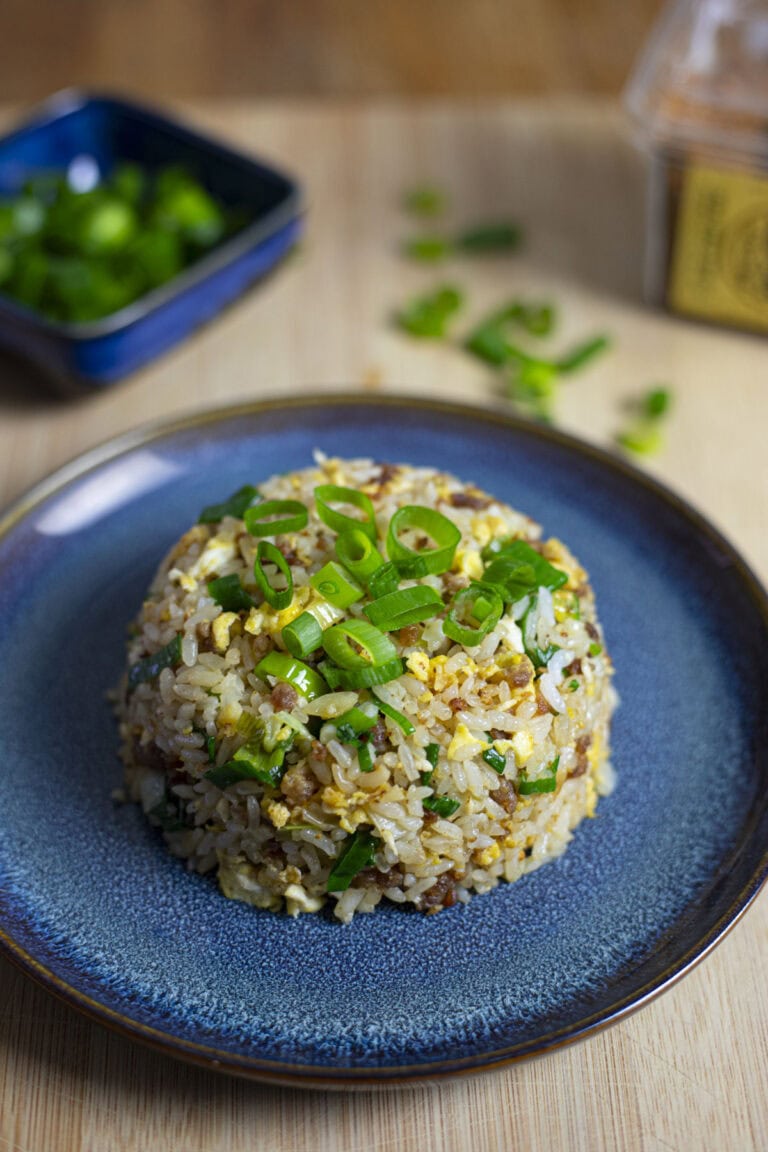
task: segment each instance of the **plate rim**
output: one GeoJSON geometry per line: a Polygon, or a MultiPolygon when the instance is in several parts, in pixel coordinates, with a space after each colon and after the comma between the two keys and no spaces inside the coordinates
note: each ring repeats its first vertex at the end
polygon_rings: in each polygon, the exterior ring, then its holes
{"type": "MultiPolygon", "coordinates": [[[[21,946],[0,922],[0,953],[45,989],[89,1018],[146,1047],[203,1067],[278,1086],[342,1089],[364,1089],[421,1083],[501,1068],[566,1046],[617,1023],[676,984],[713,951],[749,909],[768,880],[768,844],[758,864],[724,912],[694,944],[643,985],[604,1009],[533,1038],[481,1053],[409,1064],[368,1067],[331,1068],[324,1064],[292,1063],[232,1052],[192,1041],[142,1022],[112,1008],[74,987],[21,946]]],[[[280,410],[312,410],[329,406],[352,408],[409,408],[481,423],[501,424],[511,432],[562,448],[630,481],[664,503],[727,558],[768,631],[768,592],[741,553],[709,519],[663,482],[607,450],[564,431],[516,417],[499,404],[475,405],[408,392],[366,393],[314,390],[297,395],[275,395],[258,399],[195,409],[183,415],[150,420],[106,440],[75,456],[31,486],[0,512],[0,542],[42,503],[99,468],[139,448],[197,429],[280,410]]]]}

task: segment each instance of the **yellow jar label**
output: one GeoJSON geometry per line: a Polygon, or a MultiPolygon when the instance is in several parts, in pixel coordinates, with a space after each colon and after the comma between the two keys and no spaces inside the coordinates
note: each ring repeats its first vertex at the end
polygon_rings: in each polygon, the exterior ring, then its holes
{"type": "Polygon", "coordinates": [[[751,175],[737,171],[694,165],[685,171],[672,258],[668,302],[673,309],[692,316],[768,331],[768,176],[751,175]]]}

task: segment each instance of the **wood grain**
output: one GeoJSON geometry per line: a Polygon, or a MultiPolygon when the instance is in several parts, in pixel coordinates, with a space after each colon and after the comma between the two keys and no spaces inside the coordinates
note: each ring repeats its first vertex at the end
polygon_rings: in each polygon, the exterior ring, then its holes
{"type": "MultiPolygon", "coordinates": [[[[647,466],[724,527],[764,577],[768,577],[768,465],[764,448],[768,401],[768,345],[763,341],[684,323],[646,310],[639,301],[642,236],[642,167],[617,108],[600,103],[549,102],[322,105],[311,103],[205,103],[181,106],[187,116],[298,172],[308,189],[307,238],[300,252],[274,276],[189,342],[121,387],[73,405],[48,399],[21,368],[0,362],[0,505],[10,500],[58,464],[106,437],[142,422],[236,399],[348,387],[411,391],[483,402],[497,399],[496,382],[455,344],[427,345],[405,339],[390,323],[390,314],[407,296],[441,279],[456,279],[468,292],[467,321],[516,292],[558,301],[563,317],[563,342],[600,331],[613,334],[614,350],[566,387],[558,408],[562,426],[605,445],[622,419],[622,404],[653,383],[668,382],[676,395],[665,452],[647,466]],[[512,214],[526,227],[526,249],[515,258],[451,265],[439,273],[405,263],[397,248],[410,225],[399,207],[403,190],[425,178],[450,190],[452,223],[512,214]]],[[[768,902],[764,896],[713,954],[674,988],[618,1025],[558,1053],[494,1073],[430,1086],[348,1095],[273,1089],[231,1080],[165,1059],[90,1023],[40,989],[6,962],[0,962],[0,1152],[88,1152],[92,1150],[236,1152],[257,1146],[270,1152],[418,1152],[502,1149],[750,1151],[765,1148],[768,1129],[768,1019],[763,963],[768,945],[768,902]]]]}

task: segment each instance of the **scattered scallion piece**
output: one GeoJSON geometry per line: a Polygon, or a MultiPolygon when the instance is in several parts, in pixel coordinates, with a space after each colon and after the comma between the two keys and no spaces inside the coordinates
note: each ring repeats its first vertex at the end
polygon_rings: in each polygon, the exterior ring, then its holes
{"type": "Polygon", "coordinates": [[[367,533],[362,528],[356,527],[342,531],[337,537],[335,546],[337,556],[340,562],[352,575],[356,580],[367,583],[372,576],[384,563],[383,558],[374,545],[367,533]]]}
{"type": "Polygon", "coordinates": [[[245,485],[234,493],[226,500],[220,503],[207,506],[200,513],[197,523],[217,523],[227,516],[242,519],[247,509],[251,507],[261,499],[259,491],[251,485],[245,485]]]}
{"type": "Polygon", "coordinates": [[[310,701],[326,693],[329,688],[322,676],[305,664],[287,654],[272,650],[254,668],[255,674],[263,680],[270,675],[281,681],[291,684],[301,696],[310,701]]]}
{"type": "Polygon", "coordinates": [[[424,186],[411,189],[405,193],[403,200],[403,206],[409,212],[415,215],[425,217],[433,217],[439,215],[446,209],[446,196],[441,190],[433,186],[424,186]]]}
{"type": "Polygon", "coordinates": [[[635,412],[634,420],[622,431],[616,435],[616,443],[628,452],[638,455],[652,455],[659,451],[663,445],[662,427],[664,418],[668,413],[672,402],[671,392],[665,388],[657,388],[651,390],[632,406],[635,412]]]}
{"type": "Polygon", "coordinates": [[[369,743],[361,742],[358,751],[358,760],[359,770],[365,774],[374,770],[374,760],[369,743]]]}
{"type": "Polygon", "coordinates": [[[289,606],[293,598],[293,578],[291,569],[280,550],[273,544],[266,540],[260,540],[254,565],[254,575],[256,582],[266,601],[274,610],[281,611],[289,606]],[[271,583],[264,568],[265,563],[273,564],[286,579],[288,586],[284,589],[275,589],[271,583]]]}
{"type": "Polygon", "coordinates": [[[559,763],[559,756],[545,769],[548,775],[539,777],[533,780],[529,780],[525,769],[521,769],[520,775],[517,785],[517,790],[520,795],[543,794],[555,791],[557,786],[557,771],[559,763]]]}
{"type": "Polygon", "coordinates": [[[417,505],[406,505],[399,508],[390,519],[387,538],[387,554],[396,565],[401,575],[408,578],[418,578],[429,574],[438,575],[450,569],[462,533],[453,522],[441,513],[433,509],[417,505]],[[434,541],[435,547],[414,549],[404,544],[399,535],[407,530],[416,530],[434,541]]]}
{"type": "Polygon", "coordinates": [[[445,285],[428,294],[414,299],[397,313],[396,319],[400,326],[414,336],[429,339],[440,339],[445,335],[449,321],[462,306],[463,300],[461,292],[453,286],[445,285]]]}
{"type": "Polygon", "coordinates": [[[367,830],[358,828],[345,843],[329,874],[327,888],[328,893],[346,891],[357,874],[367,868],[373,866],[378,840],[367,830]]]}
{"type": "Polygon", "coordinates": [[[404,665],[402,659],[398,657],[378,665],[369,665],[350,669],[340,668],[328,662],[324,662],[320,665],[320,669],[331,690],[356,690],[390,682],[403,674],[404,665]]]}
{"type": "Polygon", "coordinates": [[[226,611],[234,612],[247,611],[254,605],[253,599],[245,590],[238,574],[233,573],[215,579],[208,582],[207,589],[210,597],[226,611]]]}
{"type": "Polygon", "coordinates": [[[455,241],[456,247],[465,252],[475,254],[488,254],[513,250],[519,247],[522,239],[521,229],[515,224],[505,221],[501,221],[478,225],[468,229],[460,234],[455,241]]]}
{"type": "Polygon", "coordinates": [[[377,538],[374,508],[369,496],[362,492],[348,487],[328,484],[317,486],[314,491],[315,501],[318,515],[324,523],[338,533],[353,529],[362,530],[374,544],[377,538]],[[333,504],[351,505],[363,512],[363,518],[349,516],[334,508],[333,504]]]}
{"type": "Polygon", "coordinates": [[[366,705],[367,711],[362,708],[354,707],[339,717],[335,722],[337,733],[341,733],[343,728],[349,729],[353,736],[357,737],[373,728],[377,724],[378,712],[378,707],[373,705],[366,705]]]}
{"type": "Polygon", "coordinates": [[[450,797],[442,795],[438,796],[434,795],[423,799],[423,808],[443,818],[447,818],[454,814],[459,809],[461,805],[460,801],[450,797]]]}
{"type": "Polygon", "coordinates": [[[375,600],[396,590],[400,581],[400,574],[396,565],[392,561],[388,561],[374,571],[368,582],[369,595],[375,600]]]}
{"type": "Polygon", "coordinates": [[[499,547],[489,551],[490,546],[486,546],[481,555],[485,559],[495,555],[483,572],[483,582],[498,587],[505,602],[514,603],[538,588],[544,587],[554,591],[568,582],[567,573],[551,564],[523,539],[513,539],[506,542],[499,542],[499,547]]]}
{"type": "Polygon", "coordinates": [[[266,750],[261,736],[243,745],[235,751],[231,760],[220,766],[209,769],[203,776],[218,787],[224,789],[235,783],[245,779],[255,779],[268,786],[277,787],[286,770],[285,753],[291,745],[293,737],[277,743],[271,751],[266,750]]]}
{"type": "Polygon", "coordinates": [[[404,243],[404,252],[410,258],[425,262],[436,262],[445,258],[452,250],[452,243],[443,237],[433,236],[412,237],[404,243]]]}
{"type": "Polygon", "coordinates": [[[651,456],[659,452],[663,444],[663,438],[660,429],[654,425],[644,424],[638,424],[617,434],[616,441],[620,447],[633,454],[643,456],[651,456]]]}
{"type": "Polygon", "coordinates": [[[504,606],[501,594],[493,587],[473,581],[468,587],[459,590],[454,597],[443,625],[443,633],[455,642],[467,647],[476,647],[500,620],[504,606]]]}
{"type": "Polygon", "coordinates": [[[322,628],[313,615],[305,611],[283,627],[281,635],[287,649],[294,656],[301,659],[309,655],[321,645],[322,639],[322,628]]]}
{"type": "Polygon", "coordinates": [[[579,686],[578,680],[574,679],[569,682],[568,687],[569,692],[572,693],[578,690],[579,686]]]}
{"type": "Polygon", "coordinates": [[[439,745],[436,743],[429,743],[424,750],[425,757],[431,766],[433,772],[437,765],[439,757],[439,745]]]}
{"type": "Polygon", "coordinates": [[[506,757],[492,746],[482,752],[482,757],[491,768],[500,775],[504,773],[506,766],[506,757]]]}
{"type": "Polygon", "coordinates": [[[667,414],[670,408],[672,399],[670,390],[665,388],[657,388],[648,392],[643,399],[642,404],[644,415],[651,419],[657,419],[667,414]]]}
{"type": "Polygon", "coordinates": [[[155,679],[164,668],[172,668],[181,662],[182,640],[181,634],[177,634],[174,638],[156,652],[141,659],[131,666],[128,673],[128,689],[132,690],[138,685],[155,679]]]}
{"type": "Polygon", "coordinates": [[[564,374],[568,374],[582,368],[590,361],[610,347],[610,340],[605,334],[586,341],[575,346],[557,360],[556,364],[559,372],[564,374]]]}
{"type": "Polygon", "coordinates": [[[603,650],[602,644],[594,642],[589,645],[588,651],[590,656],[595,657],[601,654],[603,650]]]}
{"type": "Polygon", "coordinates": [[[246,510],[243,518],[246,528],[251,535],[258,537],[273,536],[302,530],[308,524],[308,510],[304,504],[295,500],[269,500],[246,510]]]}
{"type": "Polygon", "coordinates": [[[329,561],[316,573],[310,577],[310,585],[331,604],[340,609],[345,609],[363,597],[363,589],[341,565],[333,561],[329,561]]]}
{"type": "Polygon", "coordinates": [[[323,636],[323,649],[336,666],[342,669],[357,669],[382,665],[397,658],[397,651],[391,640],[381,631],[366,620],[350,619],[328,629],[323,636]]]}
{"type": "Polygon", "coordinates": [[[443,600],[434,588],[427,585],[417,585],[404,589],[400,589],[373,600],[363,608],[364,613],[373,624],[385,631],[394,631],[411,624],[421,622],[433,617],[443,609],[443,600]]]}
{"type": "Polygon", "coordinates": [[[374,692],[378,708],[387,717],[401,729],[405,735],[411,735],[415,730],[413,723],[402,713],[382,699],[381,696],[374,692]]]}

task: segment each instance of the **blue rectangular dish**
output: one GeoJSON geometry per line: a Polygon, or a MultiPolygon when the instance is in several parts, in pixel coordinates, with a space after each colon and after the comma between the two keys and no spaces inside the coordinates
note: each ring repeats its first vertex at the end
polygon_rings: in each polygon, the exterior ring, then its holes
{"type": "Polygon", "coordinates": [[[242,229],[220,243],[170,281],[103,319],[85,323],[54,323],[0,292],[0,345],[35,364],[57,387],[73,392],[100,389],[120,379],[161,354],[218,313],[252,283],[271,269],[296,241],[301,227],[302,206],[299,186],[290,177],[141,105],[118,98],[66,91],[46,102],[30,120],[0,140],[0,197],[14,195],[28,178],[52,170],[64,171],[79,156],[94,161],[102,178],[121,162],[133,162],[152,172],[170,165],[183,165],[206,187],[214,199],[245,214],[248,221],[242,229]]]}

